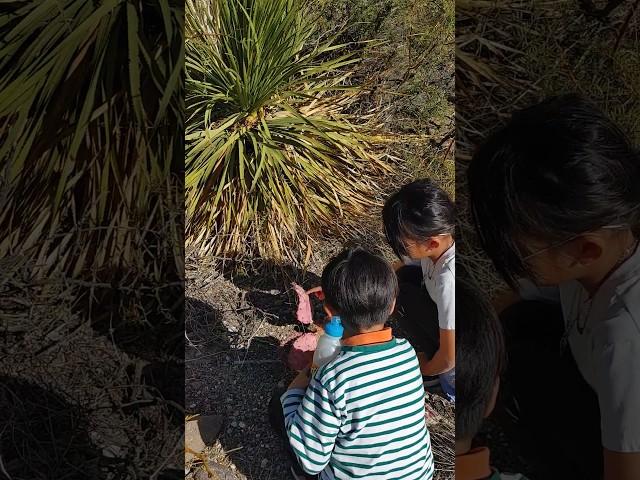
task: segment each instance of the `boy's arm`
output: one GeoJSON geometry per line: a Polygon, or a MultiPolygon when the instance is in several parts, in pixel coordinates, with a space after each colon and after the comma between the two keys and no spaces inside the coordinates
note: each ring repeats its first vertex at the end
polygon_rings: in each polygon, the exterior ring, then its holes
{"type": "Polygon", "coordinates": [[[455,330],[450,330],[440,329],[440,346],[438,350],[430,360],[426,359],[423,352],[418,354],[421,371],[422,375],[433,376],[446,372],[455,367],[455,330]]]}
{"type": "Polygon", "coordinates": [[[314,376],[306,389],[297,388],[296,379],[281,399],[283,407],[285,420],[285,427],[290,444],[295,453],[302,468],[311,475],[315,475],[321,472],[329,462],[342,421],[342,416],[340,411],[335,405],[333,394],[320,382],[314,376]]]}
{"type": "Polygon", "coordinates": [[[299,372],[289,385],[287,390],[294,389],[299,389],[306,390],[306,389],[310,382],[310,367],[307,367],[299,372]]]}

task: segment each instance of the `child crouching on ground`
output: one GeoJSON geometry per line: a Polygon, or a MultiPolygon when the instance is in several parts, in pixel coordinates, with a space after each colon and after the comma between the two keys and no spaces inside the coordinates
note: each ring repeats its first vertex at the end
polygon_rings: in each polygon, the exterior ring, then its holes
{"type": "Polygon", "coordinates": [[[483,421],[492,411],[495,405],[499,389],[499,381],[505,360],[505,348],[501,326],[496,314],[489,303],[470,282],[459,278],[457,283],[458,319],[459,328],[456,339],[457,347],[457,372],[460,379],[456,401],[456,443],[455,447],[456,459],[456,480],[527,480],[521,474],[500,474],[490,466],[490,452],[488,448],[474,445],[474,438],[479,431],[483,421]]]}
{"type": "Polygon", "coordinates": [[[394,308],[398,287],[396,275],[385,260],[362,249],[347,249],[331,260],[323,271],[322,284],[325,311],[330,316],[340,316],[344,329],[341,352],[336,358],[323,366],[309,379],[308,369],[298,375],[278,401],[271,401],[270,416],[273,426],[285,434],[296,461],[292,470],[295,478],[305,478],[299,467],[305,472],[320,479],[432,479],[434,468],[429,434],[425,421],[424,390],[416,352],[406,340],[394,338],[390,328],[384,326],[394,308]]]}
{"type": "Polygon", "coordinates": [[[418,354],[426,386],[440,385],[450,400],[455,401],[455,245],[453,233],[455,229],[455,207],[448,195],[431,180],[421,179],[405,185],[386,201],[383,211],[383,218],[385,233],[391,246],[401,261],[396,264],[400,287],[397,309],[397,316],[401,326],[409,335],[412,342],[423,350],[418,354]]]}

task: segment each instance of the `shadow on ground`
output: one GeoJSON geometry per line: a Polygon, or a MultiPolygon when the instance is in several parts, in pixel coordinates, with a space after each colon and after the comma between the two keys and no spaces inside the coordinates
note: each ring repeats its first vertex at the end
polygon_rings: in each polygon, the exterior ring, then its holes
{"type": "Polygon", "coordinates": [[[240,475],[249,479],[275,479],[284,478],[289,466],[282,441],[271,428],[268,421],[267,408],[273,391],[277,385],[288,381],[291,375],[281,361],[281,341],[273,336],[250,331],[260,321],[256,318],[246,318],[249,329],[228,328],[223,320],[223,312],[206,302],[188,296],[186,302],[188,319],[186,332],[189,340],[186,356],[186,392],[187,412],[205,415],[222,415],[225,419],[222,431],[218,439],[220,451],[209,452],[210,460],[231,467],[240,475]]]}
{"type": "MultiPolygon", "coordinates": [[[[244,293],[244,297],[249,305],[260,312],[265,314],[265,319],[270,323],[277,326],[292,325],[298,326],[295,317],[296,304],[297,300],[292,287],[293,282],[300,284],[306,290],[320,285],[322,278],[311,272],[302,270],[287,264],[282,265],[271,261],[261,260],[254,260],[250,262],[227,262],[223,271],[224,278],[230,281],[244,293]]],[[[321,308],[316,301],[315,306],[314,319],[324,315],[321,308]]]]}
{"type": "Polygon", "coordinates": [[[89,420],[87,413],[69,403],[57,394],[16,377],[2,375],[0,379],[0,448],[5,475],[14,480],[75,479],[100,478],[100,465],[105,459],[93,446],[88,434],[89,420]]]}

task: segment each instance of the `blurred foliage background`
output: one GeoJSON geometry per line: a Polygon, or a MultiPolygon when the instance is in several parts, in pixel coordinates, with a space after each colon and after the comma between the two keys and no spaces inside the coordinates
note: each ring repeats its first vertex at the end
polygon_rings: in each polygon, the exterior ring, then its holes
{"type": "MultiPolygon", "coordinates": [[[[11,415],[12,408],[0,408],[0,430],[13,434],[17,457],[2,459],[9,475],[22,478],[84,478],[97,475],[132,475],[144,479],[170,465],[183,423],[170,424],[171,413],[181,409],[182,400],[146,375],[151,365],[175,368],[183,358],[183,274],[184,268],[183,213],[183,3],[175,0],[127,1],[46,0],[5,2],[0,7],[0,273],[0,373],[14,379],[4,383],[3,402],[24,392],[43,388],[62,398],[43,410],[37,402],[47,395],[24,394],[24,408],[51,415],[50,431],[42,433],[26,414],[11,415]],[[88,434],[74,431],[81,428],[93,429],[91,440],[51,446],[51,438],[79,438],[88,434]],[[143,413],[127,404],[149,406],[143,413]],[[137,386],[134,393],[121,385],[137,386]]],[[[174,390],[183,388],[177,375],[174,390]]]]}

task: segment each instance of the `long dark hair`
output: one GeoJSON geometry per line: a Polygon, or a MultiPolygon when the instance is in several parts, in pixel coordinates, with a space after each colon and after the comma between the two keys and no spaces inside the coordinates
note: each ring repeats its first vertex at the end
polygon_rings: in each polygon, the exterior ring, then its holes
{"type": "Polygon", "coordinates": [[[420,179],[403,186],[400,190],[389,197],[384,206],[383,213],[383,219],[385,234],[389,243],[398,257],[407,256],[404,240],[423,241],[434,236],[444,234],[454,234],[455,228],[455,206],[446,192],[429,179],[420,179]]]}
{"type": "Polygon", "coordinates": [[[561,242],[581,234],[608,226],[629,227],[637,237],[640,225],[640,156],[623,132],[591,102],[579,96],[571,94],[551,98],[514,114],[510,122],[491,135],[475,154],[468,172],[472,216],[482,246],[502,277],[513,287],[519,277],[532,277],[516,241],[523,238],[536,238],[550,243],[561,242]]]}

